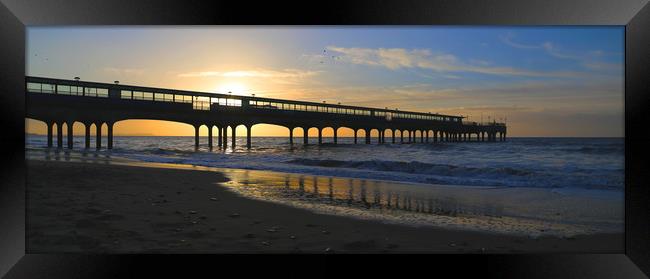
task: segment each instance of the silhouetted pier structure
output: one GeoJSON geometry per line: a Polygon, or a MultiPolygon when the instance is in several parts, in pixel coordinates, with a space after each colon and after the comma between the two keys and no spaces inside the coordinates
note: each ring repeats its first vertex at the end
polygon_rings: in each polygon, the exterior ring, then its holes
{"type": "Polygon", "coordinates": [[[464,117],[458,116],[333,104],[253,97],[137,86],[27,76],[25,85],[26,99],[26,117],[43,121],[47,126],[47,141],[49,147],[53,146],[53,128],[57,129],[57,147],[63,147],[63,124],[67,125],[67,148],[73,148],[73,124],[80,121],[85,127],[85,148],[90,148],[90,136],[91,126],[96,125],[96,149],[102,148],[101,126],[107,125],[107,148],[113,148],[113,126],[118,121],[136,119],[174,121],[192,125],[195,129],[195,146],[199,148],[199,129],[205,125],[208,129],[208,147],[213,148],[213,127],[217,127],[217,144],[219,148],[227,148],[228,127],[232,128],[232,147],[236,144],[236,128],[243,125],[247,132],[247,147],[251,149],[251,130],[255,124],[271,124],[286,127],[289,133],[289,143],[294,144],[293,130],[297,128],[303,129],[303,144],[309,144],[308,129],[318,128],[318,143],[323,144],[322,131],[326,128],[333,128],[333,144],[337,143],[338,129],[347,127],[354,131],[354,144],[358,142],[357,132],[365,130],[365,144],[371,144],[371,131],[377,130],[376,143],[413,143],[417,142],[424,143],[451,142],[493,142],[506,140],[506,126],[503,122],[480,123],[463,121],[464,117]],[[384,134],[387,130],[391,132],[391,139],[387,141],[384,134]]]}

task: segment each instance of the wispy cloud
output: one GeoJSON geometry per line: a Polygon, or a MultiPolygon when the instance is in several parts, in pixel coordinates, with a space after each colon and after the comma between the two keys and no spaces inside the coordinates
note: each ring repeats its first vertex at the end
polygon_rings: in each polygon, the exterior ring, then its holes
{"type": "Polygon", "coordinates": [[[287,69],[279,71],[275,70],[261,70],[248,70],[228,71],[224,72],[218,71],[207,71],[191,72],[178,74],[178,77],[228,77],[243,78],[247,77],[258,78],[272,78],[276,79],[289,78],[304,78],[314,76],[320,73],[319,71],[305,71],[293,69],[287,69]]]}
{"type": "Polygon", "coordinates": [[[519,43],[513,40],[515,36],[513,32],[508,34],[501,36],[501,40],[507,45],[521,49],[539,49],[544,51],[549,55],[558,58],[579,61],[586,68],[592,70],[617,70],[622,68],[622,63],[605,63],[597,61],[597,59],[605,56],[616,55],[620,55],[620,53],[608,52],[600,50],[594,50],[586,52],[582,54],[571,53],[565,50],[563,50],[555,44],[547,41],[536,45],[531,45],[519,43]]]}
{"type": "Polygon", "coordinates": [[[430,50],[426,49],[380,48],[349,48],[333,46],[328,46],[328,50],[338,53],[342,60],[355,64],[360,64],[387,68],[393,70],[405,68],[417,68],[426,69],[438,72],[468,72],[492,75],[513,76],[542,77],[551,77],[566,78],[583,77],[586,73],[570,71],[537,71],[522,69],[511,67],[496,67],[483,64],[471,65],[462,62],[454,55],[443,53],[434,53],[430,50]]]}

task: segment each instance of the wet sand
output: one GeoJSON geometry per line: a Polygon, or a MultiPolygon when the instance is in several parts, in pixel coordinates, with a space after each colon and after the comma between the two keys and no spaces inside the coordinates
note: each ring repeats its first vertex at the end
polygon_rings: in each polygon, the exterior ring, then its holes
{"type": "Polygon", "coordinates": [[[211,171],[157,168],[91,163],[27,160],[27,253],[248,253],[501,253],[559,252],[620,253],[623,247],[624,234],[603,234],[579,235],[569,238],[546,236],[535,238],[511,235],[380,223],[382,222],[323,214],[275,203],[245,198],[220,185],[228,180],[223,174],[211,171]]]}

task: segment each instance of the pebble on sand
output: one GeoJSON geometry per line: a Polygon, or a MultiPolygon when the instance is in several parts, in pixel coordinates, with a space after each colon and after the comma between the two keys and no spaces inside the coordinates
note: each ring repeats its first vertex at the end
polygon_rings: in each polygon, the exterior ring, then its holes
{"type": "Polygon", "coordinates": [[[193,210],[189,211],[190,214],[196,214],[197,212],[193,210]]]}
{"type": "Polygon", "coordinates": [[[211,201],[218,201],[218,199],[214,197],[210,198],[211,201]]]}
{"type": "Polygon", "coordinates": [[[230,214],[229,217],[233,218],[238,217],[240,217],[240,214],[236,213],[232,213],[234,214],[230,214]]]}

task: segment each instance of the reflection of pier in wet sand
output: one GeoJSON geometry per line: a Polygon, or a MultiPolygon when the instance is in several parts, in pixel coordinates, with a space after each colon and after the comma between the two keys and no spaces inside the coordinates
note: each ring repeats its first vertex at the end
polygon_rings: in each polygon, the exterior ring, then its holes
{"type": "Polygon", "coordinates": [[[239,169],[218,169],[232,180],[225,185],[244,196],[332,213],[369,218],[377,218],[406,224],[475,227],[504,232],[553,232],[559,234],[569,234],[608,231],[620,231],[623,210],[618,196],[603,200],[603,193],[596,191],[574,195],[570,193],[560,194],[557,190],[540,188],[480,187],[452,185],[436,185],[354,178],[333,177],[239,169]]]}
{"type": "Polygon", "coordinates": [[[470,205],[461,205],[454,196],[440,196],[430,189],[420,189],[411,185],[402,185],[375,180],[327,177],[299,174],[283,173],[280,182],[278,177],[260,177],[258,173],[249,176],[250,171],[243,170],[238,173],[234,173],[236,183],[241,185],[240,189],[250,194],[265,198],[288,200],[295,200],[341,206],[351,206],[359,208],[385,210],[395,210],[411,212],[453,216],[462,215],[472,215],[501,216],[502,206],[491,203],[480,206],[470,205]]]}

